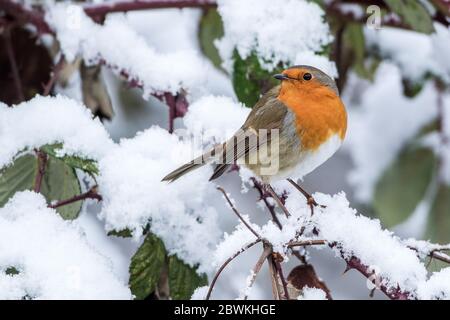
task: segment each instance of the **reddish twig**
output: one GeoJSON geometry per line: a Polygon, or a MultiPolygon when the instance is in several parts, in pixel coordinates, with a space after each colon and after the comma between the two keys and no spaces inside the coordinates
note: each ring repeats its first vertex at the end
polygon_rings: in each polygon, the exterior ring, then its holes
{"type": "Polygon", "coordinates": [[[217,281],[217,280],[221,273],[227,265],[239,255],[243,252],[247,250],[256,244],[262,241],[261,239],[258,239],[253,242],[247,245],[238,251],[225,261],[218,270],[213,278],[213,279],[209,287],[205,300],[209,300],[213,289],[217,281]]]}
{"type": "Polygon", "coordinates": [[[287,284],[287,282],[285,278],[282,270],[281,263],[275,258],[273,258],[273,261],[279,276],[280,277],[283,288],[284,293],[284,297],[287,301],[288,300],[290,299],[287,284]]]}
{"type": "Polygon", "coordinates": [[[266,193],[262,185],[256,178],[252,177],[251,179],[253,183],[254,188],[259,192],[260,198],[264,203],[268,209],[271,215],[272,219],[279,229],[282,229],[282,226],[278,218],[276,213],[275,208],[272,204],[269,203],[268,198],[270,195],[266,193]]]}
{"type": "Polygon", "coordinates": [[[73,197],[68,199],[57,202],[54,204],[49,205],[49,207],[54,209],[63,206],[71,204],[76,202],[79,201],[87,199],[97,199],[95,200],[100,201],[102,200],[102,196],[97,193],[97,187],[95,186],[91,188],[91,189],[84,193],[73,197]]]}
{"type": "Polygon", "coordinates": [[[268,184],[264,186],[266,186],[267,190],[275,201],[277,202],[277,204],[282,210],[285,214],[287,218],[291,216],[288,210],[284,204],[283,203],[281,199],[277,194],[270,184],[268,184]]]}
{"type": "Polygon", "coordinates": [[[39,150],[35,150],[37,157],[37,174],[36,174],[34,186],[33,190],[37,193],[39,193],[41,189],[42,182],[45,172],[46,165],[47,161],[47,155],[39,150]]]}
{"type": "Polygon", "coordinates": [[[62,54],[60,58],[58,61],[54,66],[52,71],[50,75],[50,78],[46,85],[44,87],[43,96],[45,96],[49,95],[59,74],[62,69],[64,65],[64,57],[62,54]]]}
{"type": "Polygon", "coordinates": [[[259,239],[261,239],[260,235],[256,232],[242,216],[236,208],[228,196],[225,190],[221,187],[217,187],[217,191],[218,189],[224,196],[226,200],[230,206],[233,211],[237,216],[250,231],[259,239]]]}
{"type": "MultiPolygon", "coordinates": [[[[347,258],[341,253],[343,259],[347,262],[347,267],[346,271],[351,270],[349,269],[354,269],[358,271],[367,278],[373,277],[376,278],[372,281],[376,286],[376,282],[382,283],[383,279],[373,273],[370,268],[362,263],[359,258],[352,256],[351,258],[347,258]]],[[[380,284],[378,288],[388,297],[393,300],[406,300],[410,299],[411,295],[409,292],[405,292],[398,288],[389,288],[382,284],[380,284]]]]}
{"type": "Polygon", "coordinates": [[[293,241],[287,244],[289,245],[286,245],[290,248],[294,247],[303,246],[320,245],[324,245],[328,243],[324,240],[306,240],[304,241],[293,241]]]}
{"type": "Polygon", "coordinates": [[[13,77],[13,80],[16,88],[17,96],[18,97],[20,101],[24,101],[25,97],[20,77],[20,75],[15,55],[14,50],[11,39],[11,26],[6,26],[4,31],[4,35],[5,45],[13,77]]]}
{"type": "Polygon", "coordinates": [[[83,6],[85,13],[89,16],[96,19],[102,18],[109,13],[120,12],[124,12],[140,10],[171,8],[208,8],[217,6],[215,0],[135,0],[131,1],[116,1],[107,3],[89,4],[83,6]]]}
{"type": "MultiPolygon", "coordinates": [[[[248,285],[247,290],[249,290],[253,285],[256,279],[257,274],[259,273],[264,263],[267,258],[271,253],[271,249],[268,247],[266,247],[256,263],[253,269],[252,268],[252,273],[250,281],[248,285]]],[[[248,291],[247,291],[244,297],[244,301],[248,299],[248,291]]]]}

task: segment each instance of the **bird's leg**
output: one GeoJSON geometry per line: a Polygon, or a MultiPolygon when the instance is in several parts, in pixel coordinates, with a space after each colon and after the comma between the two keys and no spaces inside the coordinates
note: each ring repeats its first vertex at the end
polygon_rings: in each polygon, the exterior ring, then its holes
{"type": "Polygon", "coordinates": [[[272,197],[283,211],[285,213],[286,217],[290,217],[290,214],[288,210],[283,203],[279,197],[270,184],[265,184],[265,189],[269,192],[272,197]]]}
{"type": "Polygon", "coordinates": [[[313,206],[318,206],[318,204],[313,197],[298,184],[291,179],[289,177],[287,180],[299,191],[301,192],[306,199],[307,200],[307,204],[312,207],[313,206]]]}

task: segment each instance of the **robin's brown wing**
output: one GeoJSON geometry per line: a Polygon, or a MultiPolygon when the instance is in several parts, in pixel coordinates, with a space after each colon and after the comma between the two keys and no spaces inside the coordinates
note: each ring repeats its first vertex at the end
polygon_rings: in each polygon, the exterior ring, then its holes
{"type": "Polygon", "coordinates": [[[221,176],[231,164],[236,162],[240,158],[248,156],[250,152],[269,142],[271,138],[270,131],[273,129],[281,129],[286,115],[288,111],[287,107],[277,98],[281,87],[279,86],[273,88],[265,94],[261,98],[255,105],[241,129],[231,138],[223,144],[222,152],[220,161],[223,162],[216,166],[213,174],[209,180],[215,179],[221,176]],[[262,129],[268,130],[264,134],[260,134],[262,129]]]}

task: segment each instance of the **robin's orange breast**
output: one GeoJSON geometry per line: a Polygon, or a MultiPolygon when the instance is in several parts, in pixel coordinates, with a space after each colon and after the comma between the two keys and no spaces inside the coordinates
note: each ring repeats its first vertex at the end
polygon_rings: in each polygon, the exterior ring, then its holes
{"type": "Polygon", "coordinates": [[[297,88],[292,86],[288,86],[285,88],[281,88],[278,98],[289,108],[293,111],[296,116],[296,122],[297,130],[301,143],[302,150],[308,150],[315,151],[332,136],[337,134],[343,141],[347,127],[347,114],[344,106],[338,95],[332,90],[326,86],[297,88]]]}

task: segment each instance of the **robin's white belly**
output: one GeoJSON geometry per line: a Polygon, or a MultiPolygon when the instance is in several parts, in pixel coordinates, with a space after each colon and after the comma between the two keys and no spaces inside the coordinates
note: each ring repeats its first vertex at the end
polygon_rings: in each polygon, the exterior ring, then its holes
{"type": "Polygon", "coordinates": [[[279,171],[275,175],[264,177],[270,180],[269,182],[271,182],[288,178],[301,179],[322,164],[327,160],[339,149],[342,144],[342,140],[338,134],[332,136],[315,151],[301,151],[299,157],[298,161],[296,165],[279,171]]]}

